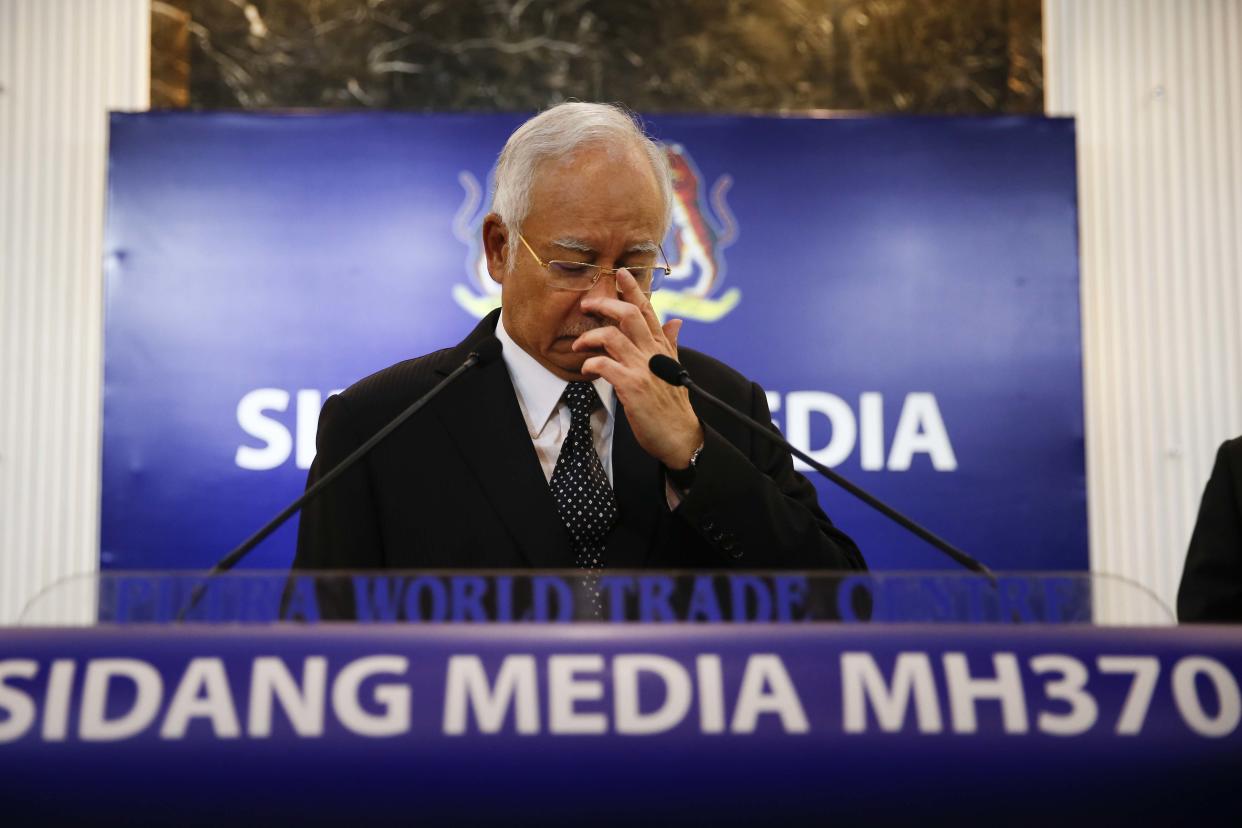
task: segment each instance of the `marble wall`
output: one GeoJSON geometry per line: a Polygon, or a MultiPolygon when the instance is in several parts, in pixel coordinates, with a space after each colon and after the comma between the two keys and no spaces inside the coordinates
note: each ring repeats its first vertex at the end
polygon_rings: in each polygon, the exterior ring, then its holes
{"type": "Polygon", "coordinates": [[[155,0],[152,4],[152,106],[182,108],[378,108],[447,111],[533,110],[568,98],[619,101],[645,112],[803,112],[823,109],[918,113],[1043,112],[1041,0],[530,0],[155,0]]]}

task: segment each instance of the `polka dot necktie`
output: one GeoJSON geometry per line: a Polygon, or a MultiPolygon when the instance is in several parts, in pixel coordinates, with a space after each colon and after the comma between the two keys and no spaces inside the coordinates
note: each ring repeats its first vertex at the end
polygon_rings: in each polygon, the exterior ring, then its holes
{"type": "MultiPolygon", "coordinates": [[[[617,517],[616,498],[594,446],[590,416],[593,409],[601,403],[593,384],[584,380],[567,384],[563,398],[571,413],[571,425],[563,443],[549,484],[561,518],[571,536],[576,566],[593,572],[604,568],[604,542],[617,517]]],[[[590,601],[597,617],[600,611],[597,579],[593,574],[586,584],[591,590],[590,601]]]]}

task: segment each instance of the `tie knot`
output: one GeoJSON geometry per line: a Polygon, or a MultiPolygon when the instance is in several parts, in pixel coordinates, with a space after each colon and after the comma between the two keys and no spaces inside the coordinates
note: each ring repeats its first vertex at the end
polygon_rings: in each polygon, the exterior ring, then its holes
{"type": "Polygon", "coordinates": [[[593,383],[586,381],[576,381],[568,383],[563,397],[573,417],[589,416],[600,400],[593,383]]]}

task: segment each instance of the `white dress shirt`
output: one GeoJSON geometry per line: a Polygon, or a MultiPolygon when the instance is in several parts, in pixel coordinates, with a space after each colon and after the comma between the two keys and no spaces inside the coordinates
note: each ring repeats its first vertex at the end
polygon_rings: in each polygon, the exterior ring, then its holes
{"type": "MultiPolygon", "coordinates": [[[[503,314],[496,326],[496,335],[502,346],[502,356],[516,393],[517,401],[546,479],[551,480],[563,441],[568,434],[571,422],[571,411],[562,399],[567,382],[555,375],[512,340],[506,331],[503,314]]],[[[600,377],[592,382],[603,404],[592,412],[591,421],[594,446],[610,483],[613,484],[612,441],[615,421],[616,395],[610,383],[600,377]]]]}

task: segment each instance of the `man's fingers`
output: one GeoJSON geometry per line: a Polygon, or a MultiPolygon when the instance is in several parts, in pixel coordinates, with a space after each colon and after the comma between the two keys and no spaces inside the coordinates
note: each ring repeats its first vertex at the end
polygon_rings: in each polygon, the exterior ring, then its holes
{"type": "Polygon", "coordinates": [[[662,329],[665,336],[673,350],[674,355],[677,353],[679,333],[684,320],[674,318],[665,323],[662,329]]]}
{"type": "Polygon", "coordinates": [[[631,303],[619,299],[594,297],[583,301],[582,308],[616,321],[625,335],[640,346],[647,342],[656,341],[640,309],[631,303]]]}
{"type": "Polygon", "coordinates": [[[583,375],[592,378],[601,377],[616,387],[622,378],[623,366],[618,362],[607,356],[593,356],[584,362],[581,369],[583,375]]]}
{"type": "Polygon", "coordinates": [[[575,340],[572,347],[574,351],[597,349],[605,350],[612,358],[618,361],[641,359],[641,355],[636,345],[622,331],[615,327],[609,326],[594,329],[583,334],[575,340]]]}
{"type": "Polygon", "coordinates": [[[657,314],[651,304],[649,296],[642,291],[633,275],[626,269],[622,268],[617,274],[617,284],[624,299],[639,309],[654,339],[658,341],[661,330],[657,314]]]}

